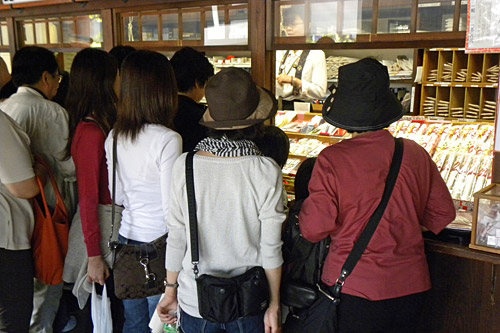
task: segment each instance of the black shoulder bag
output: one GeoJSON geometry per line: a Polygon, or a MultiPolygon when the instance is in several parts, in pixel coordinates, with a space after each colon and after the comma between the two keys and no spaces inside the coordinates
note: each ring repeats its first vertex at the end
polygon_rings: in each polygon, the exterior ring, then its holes
{"type": "Polygon", "coordinates": [[[113,139],[113,159],[112,200],[112,212],[111,235],[108,244],[111,250],[114,250],[114,259],[113,272],[115,295],[120,299],[135,299],[162,294],[164,291],[164,282],[166,275],[165,262],[167,233],[151,242],[138,245],[122,244],[111,239],[114,229],[116,184],[117,142],[113,139]]]}
{"type": "MultiPolygon", "coordinates": [[[[352,272],[361,257],[372,237],[384,213],[394,188],[398,176],[402,161],[403,151],[403,140],[398,137],[395,141],[395,150],[381,201],[365,227],[361,235],[354,245],[342,268],[341,273],[335,284],[331,287],[325,288],[319,280],[316,285],[316,289],[311,288],[309,284],[305,284],[295,283],[290,291],[287,291],[290,302],[301,305],[300,309],[293,309],[287,319],[284,327],[287,332],[311,332],[330,333],[338,331],[337,312],[337,306],[340,302],[341,291],[346,279],[352,272]],[[331,311],[327,317],[314,310],[320,302],[324,302],[326,300],[330,302],[330,307],[331,311]],[[298,300],[307,294],[307,304],[298,300]],[[324,324],[318,324],[321,320],[324,324]],[[323,290],[327,288],[329,292],[323,290]],[[293,292],[292,296],[289,292],[293,292]]],[[[282,288],[287,288],[286,283],[282,288]]]]}
{"type": "Polygon", "coordinates": [[[195,152],[189,152],[186,158],[186,182],[189,217],[190,239],[192,264],[197,286],[198,304],[199,313],[205,319],[212,322],[221,323],[231,322],[241,317],[252,316],[262,313],[269,306],[269,285],[263,268],[259,266],[253,267],[243,274],[229,278],[216,277],[211,275],[205,274],[198,276],[199,272],[198,268],[199,258],[197,217],[196,212],[196,204],[194,188],[193,163],[193,159],[195,152]]]}

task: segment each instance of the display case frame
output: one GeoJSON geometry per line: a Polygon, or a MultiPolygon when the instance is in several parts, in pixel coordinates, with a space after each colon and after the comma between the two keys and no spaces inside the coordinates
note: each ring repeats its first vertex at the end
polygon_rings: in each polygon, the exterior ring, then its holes
{"type": "Polygon", "coordinates": [[[500,184],[494,183],[474,194],[474,211],[471,238],[470,248],[493,253],[500,254],[500,184]]]}

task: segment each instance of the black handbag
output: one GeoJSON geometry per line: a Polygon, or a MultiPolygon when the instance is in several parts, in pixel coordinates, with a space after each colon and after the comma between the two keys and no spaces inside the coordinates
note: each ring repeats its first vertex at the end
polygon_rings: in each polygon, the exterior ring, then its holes
{"type": "Polygon", "coordinates": [[[111,232],[108,245],[113,252],[113,273],[115,293],[116,297],[120,299],[137,299],[162,294],[164,291],[164,283],[166,275],[165,263],[167,234],[164,235],[151,242],[137,245],[126,244],[122,244],[117,241],[112,239],[114,229],[116,184],[116,173],[117,153],[116,140],[113,140],[113,147],[112,207],[112,213],[111,232]]]}
{"type": "Polygon", "coordinates": [[[329,237],[317,243],[313,243],[303,238],[299,226],[298,216],[304,200],[300,200],[295,202],[289,213],[289,217],[283,235],[283,275],[280,293],[282,303],[296,310],[297,309],[309,308],[316,299],[319,293],[317,289],[316,284],[320,281],[323,264],[328,253],[331,240],[329,237]]]}
{"type": "MultiPolygon", "coordinates": [[[[341,273],[335,284],[331,287],[327,287],[318,282],[316,286],[316,298],[306,307],[292,308],[288,316],[284,326],[287,333],[302,332],[310,332],[329,333],[338,331],[337,307],[340,302],[341,291],[346,279],[352,272],[361,257],[372,237],[385,211],[395,185],[399,172],[402,161],[403,151],[403,140],[398,137],[395,141],[395,150],[381,201],[365,227],[361,235],[354,245],[342,268],[341,273]],[[328,309],[326,315],[323,309],[328,309]],[[316,308],[321,310],[315,311],[316,308]]],[[[289,297],[297,299],[302,297],[301,292],[305,289],[295,288],[295,294],[289,297]]]]}
{"type": "Polygon", "coordinates": [[[199,260],[198,237],[195,194],[194,190],[193,159],[195,152],[189,152],[186,157],[186,181],[189,218],[190,235],[192,264],[197,286],[198,304],[199,313],[205,319],[212,322],[221,323],[231,322],[241,317],[252,316],[262,313],[269,306],[269,285],[263,268],[259,266],[253,267],[242,274],[231,278],[225,278],[204,274],[198,276],[199,272],[198,267],[199,260]]]}

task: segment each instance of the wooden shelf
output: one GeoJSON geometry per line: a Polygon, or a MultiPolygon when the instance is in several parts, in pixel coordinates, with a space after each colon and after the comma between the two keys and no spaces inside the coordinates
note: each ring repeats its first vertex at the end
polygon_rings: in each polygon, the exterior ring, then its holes
{"type": "Polygon", "coordinates": [[[434,240],[426,239],[425,242],[426,251],[432,251],[432,252],[444,254],[461,258],[475,260],[483,262],[490,263],[496,265],[500,265],[500,255],[485,252],[472,249],[468,247],[460,245],[434,240]]]}

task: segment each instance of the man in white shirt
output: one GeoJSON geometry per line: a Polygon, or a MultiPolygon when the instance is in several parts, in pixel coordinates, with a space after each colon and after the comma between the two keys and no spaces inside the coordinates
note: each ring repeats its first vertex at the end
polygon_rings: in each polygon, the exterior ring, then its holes
{"type": "MultiPolygon", "coordinates": [[[[14,84],[18,89],[16,93],[0,104],[0,108],[15,120],[28,135],[31,141],[31,149],[34,155],[40,155],[44,158],[51,168],[71,218],[75,210],[77,199],[75,168],[72,159],[64,159],[68,135],[68,116],[66,110],[50,100],[56,95],[60,80],[58,65],[53,53],[47,49],[35,46],[21,48],[14,56],[12,67],[12,79],[14,84]]],[[[34,306],[31,323],[30,332],[52,332],[52,325],[59,306],[59,301],[62,294],[62,284],[50,287],[35,279],[34,306]]],[[[55,197],[50,185],[46,189],[48,205],[55,207],[55,197]]]]}

